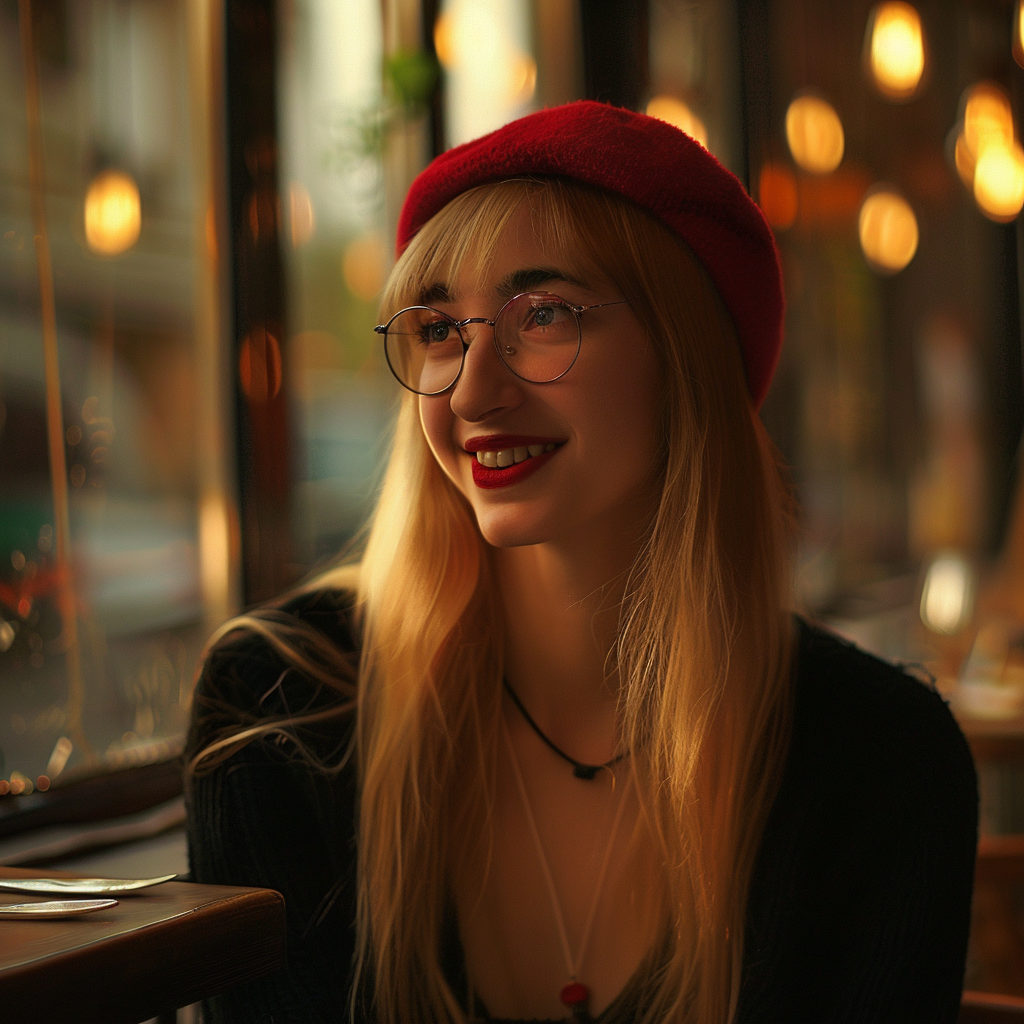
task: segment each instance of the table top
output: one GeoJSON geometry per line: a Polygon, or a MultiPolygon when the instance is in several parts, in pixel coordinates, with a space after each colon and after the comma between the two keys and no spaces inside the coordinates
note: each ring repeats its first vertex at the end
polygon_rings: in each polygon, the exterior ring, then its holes
{"type": "MultiPolygon", "coordinates": [[[[283,896],[273,890],[209,885],[174,881],[120,896],[116,907],[73,918],[49,920],[0,920],[0,1023],[17,1024],[44,1020],[51,1024],[135,1024],[282,968],[285,957],[285,917],[283,896]]],[[[65,872],[0,867],[0,877],[74,877],[65,872]]],[[[0,892],[0,904],[59,898],[0,892]]]]}

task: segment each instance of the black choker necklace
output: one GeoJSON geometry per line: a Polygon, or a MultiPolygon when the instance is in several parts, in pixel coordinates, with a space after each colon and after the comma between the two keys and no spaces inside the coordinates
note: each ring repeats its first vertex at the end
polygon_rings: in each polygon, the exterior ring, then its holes
{"type": "Polygon", "coordinates": [[[573,773],[575,777],[586,780],[593,780],[601,769],[609,769],[628,755],[628,751],[623,752],[603,764],[588,764],[580,762],[557,746],[537,725],[509,683],[507,679],[503,679],[504,686],[511,699],[528,724],[542,741],[559,756],[573,766],[573,773]]]}

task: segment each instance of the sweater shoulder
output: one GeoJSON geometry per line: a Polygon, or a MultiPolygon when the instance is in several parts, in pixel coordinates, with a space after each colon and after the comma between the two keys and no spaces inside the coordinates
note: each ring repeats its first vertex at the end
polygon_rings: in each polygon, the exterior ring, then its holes
{"type": "Polygon", "coordinates": [[[359,659],[359,631],[354,609],[354,594],[336,589],[316,589],[297,592],[257,607],[231,621],[237,623],[210,646],[200,667],[193,698],[192,720],[186,748],[189,757],[219,735],[270,719],[309,716],[352,701],[359,659]]]}
{"type": "Polygon", "coordinates": [[[968,745],[948,705],[930,681],[864,651],[821,626],[799,619],[792,743],[795,755],[807,754],[824,761],[851,763],[860,779],[872,775],[890,785],[900,776],[925,774],[973,794],[976,789],[975,769],[968,745]]]}

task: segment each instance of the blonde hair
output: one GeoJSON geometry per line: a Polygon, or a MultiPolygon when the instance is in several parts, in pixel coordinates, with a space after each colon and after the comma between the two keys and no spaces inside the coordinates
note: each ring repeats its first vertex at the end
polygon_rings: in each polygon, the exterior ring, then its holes
{"type": "MultiPolygon", "coordinates": [[[[654,938],[642,1000],[643,1022],[726,1022],[734,1013],[738,993],[747,895],[761,833],[777,787],[787,746],[790,697],[789,496],[772,447],[749,400],[735,330],[706,272],[682,242],[655,218],[618,196],[560,179],[519,179],[483,186],[459,195],[420,230],[396,265],[382,299],[385,317],[463,272],[484,274],[502,229],[522,203],[529,203],[534,224],[570,272],[603,274],[619,288],[656,348],[665,372],[663,484],[659,506],[625,592],[616,647],[624,747],[631,750],[642,810],[663,863],[664,933],[654,938]]],[[[356,736],[361,792],[358,843],[357,977],[372,977],[375,1012],[381,1021],[465,1021],[465,1015],[444,977],[438,954],[455,837],[488,827],[494,792],[503,651],[491,561],[468,504],[432,458],[419,423],[416,396],[406,394],[400,411],[392,452],[358,575],[357,601],[364,627],[356,736]]]]}

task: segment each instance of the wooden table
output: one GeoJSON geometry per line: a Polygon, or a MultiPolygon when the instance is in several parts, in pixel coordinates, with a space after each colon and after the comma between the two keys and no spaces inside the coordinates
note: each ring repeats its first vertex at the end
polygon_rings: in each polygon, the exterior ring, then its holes
{"type": "MultiPolygon", "coordinates": [[[[285,914],[283,897],[273,890],[207,885],[176,881],[120,897],[117,907],[67,919],[43,920],[0,920],[0,1023],[7,1024],[136,1024],[282,968],[285,960],[285,914]]],[[[0,877],[56,876],[68,873],[0,867],[0,877]]],[[[59,896],[35,897],[0,891],[0,904],[66,898],[59,896]]]]}

